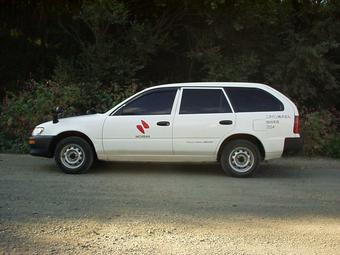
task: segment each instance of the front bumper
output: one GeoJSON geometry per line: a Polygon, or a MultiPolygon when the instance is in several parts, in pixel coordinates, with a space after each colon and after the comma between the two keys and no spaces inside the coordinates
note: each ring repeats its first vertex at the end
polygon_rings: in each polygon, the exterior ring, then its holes
{"type": "Polygon", "coordinates": [[[285,138],[284,145],[283,154],[281,155],[286,156],[291,155],[299,153],[302,149],[303,145],[302,139],[300,138],[285,138]]]}
{"type": "Polygon", "coordinates": [[[51,145],[53,140],[54,136],[37,135],[39,136],[34,136],[30,137],[28,141],[29,145],[29,150],[30,154],[34,156],[51,157],[53,156],[52,147],[51,145]]]}

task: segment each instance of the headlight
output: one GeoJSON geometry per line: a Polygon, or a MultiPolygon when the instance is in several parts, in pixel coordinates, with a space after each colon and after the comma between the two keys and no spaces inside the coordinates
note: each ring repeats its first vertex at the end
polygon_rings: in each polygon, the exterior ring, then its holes
{"type": "Polygon", "coordinates": [[[42,134],[42,133],[44,130],[44,128],[42,127],[37,127],[33,130],[32,135],[34,136],[42,134]]]}

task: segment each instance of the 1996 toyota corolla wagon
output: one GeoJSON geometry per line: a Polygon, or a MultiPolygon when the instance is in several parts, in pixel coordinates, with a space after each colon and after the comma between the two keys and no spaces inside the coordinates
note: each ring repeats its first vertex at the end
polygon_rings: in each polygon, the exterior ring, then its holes
{"type": "Polygon", "coordinates": [[[208,162],[219,161],[224,171],[232,176],[243,177],[253,174],[261,161],[277,158],[291,151],[297,150],[301,146],[299,131],[299,117],[297,107],[285,96],[276,90],[266,85],[253,83],[181,83],[157,86],[146,89],[127,99],[105,113],[58,119],[38,125],[34,130],[29,140],[30,153],[37,156],[54,157],[57,165],[66,173],[82,173],[88,170],[95,159],[115,161],[152,161],[175,162],[208,162]]]}

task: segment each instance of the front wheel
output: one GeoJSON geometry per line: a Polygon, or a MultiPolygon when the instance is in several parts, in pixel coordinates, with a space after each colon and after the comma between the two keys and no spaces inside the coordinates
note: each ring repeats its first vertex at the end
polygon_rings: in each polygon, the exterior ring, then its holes
{"type": "Polygon", "coordinates": [[[60,169],[64,172],[68,174],[78,174],[86,172],[92,165],[94,158],[93,151],[91,147],[87,141],[79,137],[72,136],[74,137],[68,137],[63,139],[58,143],[55,151],[55,155],[54,155],[56,163],[60,169]]]}
{"type": "Polygon", "coordinates": [[[260,159],[260,154],[259,150],[257,146],[251,142],[247,140],[233,140],[226,145],[223,149],[220,161],[221,165],[223,169],[226,173],[236,177],[246,177],[252,175],[257,169],[259,165],[260,159]]]}

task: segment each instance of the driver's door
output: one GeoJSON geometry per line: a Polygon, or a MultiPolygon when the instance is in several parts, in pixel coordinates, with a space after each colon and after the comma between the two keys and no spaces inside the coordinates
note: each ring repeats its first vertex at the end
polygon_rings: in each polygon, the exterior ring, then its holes
{"type": "Polygon", "coordinates": [[[103,129],[103,146],[107,159],[116,160],[156,160],[166,156],[172,156],[173,152],[172,141],[172,131],[175,108],[177,97],[176,99],[178,88],[163,88],[159,89],[154,89],[141,94],[132,99],[106,119],[103,129]]]}

